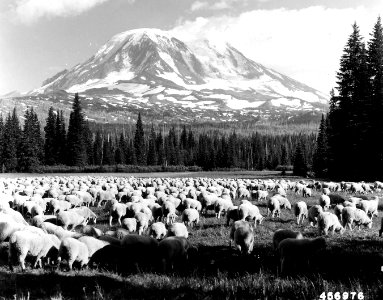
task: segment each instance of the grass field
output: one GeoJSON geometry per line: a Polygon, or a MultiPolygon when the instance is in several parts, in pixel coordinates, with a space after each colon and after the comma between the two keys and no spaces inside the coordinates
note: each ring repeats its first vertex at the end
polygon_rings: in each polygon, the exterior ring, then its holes
{"type": "MultiPolygon", "coordinates": [[[[353,299],[351,294],[346,298],[345,292],[362,292],[365,299],[383,299],[383,273],[380,268],[383,264],[383,238],[378,237],[383,208],[380,203],[378,218],[374,218],[373,229],[347,231],[342,235],[337,234],[327,237],[327,249],[314,255],[311,266],[312,272],[304,272],[292,277],[279,277],[277,273],[278,261],[272,249],[272,233],[279,228],[298,230],[306,237],[312,238],[318,236],[317,228],[309,227],[306,220],[302,225],[297,225],[292,211],[282,210],[281,217],[273,220],[268,217],[256,229],[256,240],[254,250],[250,256],[242,256],[233,248],[229,247],[229,228],[225,223],[227,218],[216,219],[212,211],[207,217],[202,217],[199,225],[191,229],[189,239],[198,249],[181,269],[169,274],[164,274],[143,270],[122,275],[114,270],[99,270],[89,269],[67,272],[48,270],[30,270],[22,274],[20,270],[12,274],[6,266],[0,267],[0,297],[16,299],[188,299],[238,299],[242,298],[255,299],[331,299],[319,297],[324,292],[341,293],[341,299],[353,299]]],[[[99,210],[100,218],[97,227],[107,229],[105,213],[99,210]]],[[[309,206],[317,203],[320,194],[314,191],[314,197],[304,199],[309,206]]],[[[292,204],[304,198],[289,191],[288,198],[292,204]]],[[[233,176],[242,178],[258,176],[239,172],[233,176]]],[[[205,177],[224,177],[223,174],[204,174],[195,175],[205,177]]],[[[258,203],[262,215],[266,215],[265,203],[258,203]]],[[[0,251],[0,260],[5,263],[5,253],[0,251]]],[[[266,174],[264,179],[273,174],[266,174]]],[[[354,299],[359,299],[355,294],[354,299]]]]}

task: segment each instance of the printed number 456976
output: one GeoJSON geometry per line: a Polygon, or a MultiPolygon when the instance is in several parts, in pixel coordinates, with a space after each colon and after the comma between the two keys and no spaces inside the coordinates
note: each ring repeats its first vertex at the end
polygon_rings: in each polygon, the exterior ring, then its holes
{"type": "Polygon", "coordinates": [[[332,293],[334,292],[328,292],[326,293],[324,292],[318,297],[322,300],[349,300],[347,299],[354,300],[362,300],[364,299],[364,295],[363,292],[344,292],[342,293],[338,292],[332,293]]]}

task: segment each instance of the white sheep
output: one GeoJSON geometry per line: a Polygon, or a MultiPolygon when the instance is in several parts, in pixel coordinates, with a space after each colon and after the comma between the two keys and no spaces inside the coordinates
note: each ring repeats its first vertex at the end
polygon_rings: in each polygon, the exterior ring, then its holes
{"type": "Polygon", "coordinates": [[[88,236],[85,236],[78,238],[78,242],[79,241],[83,243],[87,246],[88,250],[89,260],[93,255],[93,254],[97,252],[99,250],[108,245],[110,245],[110,243],[106,241],[100,240],[94,237],[88,236]]]}
{"type": "Polygon", "coordinates": [[[258,197],[258,201],[262,201],[264,200],[266,201],[268,195],[268,191],[266,190],[267,191],[262,190],[258,190],[257,193],[258,197]]]}
{"type": "Polygon", "coordinates": [[[337,204],[334,208],[334,214],[336,215],[340,222],[342,222],[342,211],[344,207],[342,204],[337,204]]]}
{"type": "Polygon", "coordinates": [[[44,234],[44,231],[43,231],[39,228],[32,226],[22,224],[12,221],[8,220],[4,222],[0,222],[0,242],[2,242],[9,238],[15,232],[21,230],[32,232],[38,234],[44,234]]]}
{"type": "Polygon", "coordinates": [[[58,224],[62,224],[62,225],[65,230],[68,229],[69,226],[72,226],[72,228],[78,225],[87,225],[88,221],[88,219],[74,212],[66,211],[61,211],[57,214],[57,218],[58,224]]]}
{"type": "Polygon", "coordinates": [[[41,268],[42,266],[41,259],[46,257],[49,251],[54,250],[58,250],[60,243],[59,239],[55,236],[50,234],[38,234],[28,231],[24,230],[20,230],[13,233],[10,238],[9,243],[9,250],[8,263],[12,272],[13,270],[13,263],[16,257],[21,266],[22,270],[25,271],[25,259],[27,255],[30,255],[36,257],[33,267],[36,268],[38,264],[41,268]]]}
{"type": "Polygon", "coordinates": [[[279,201],[280,207],[280,208],[284,208],[290,210],[291,210],[292,207],[291,204],[287,198],[279,194],[277,194],[270,198],[278,199],[277,200],[279,201]]]}
{"type": "Polygon", "coordinates": [[[42,229],[45,232],[56,235],[60,240],[62,240],[68,237],[71,237],[76,238],[81,236],[83,235],[79,233],[66,230],[61,227],[56,225],[49,222],[42,222],[38,227],[42,229]]]}
{"type": "Polygon", "coordinates": [[[135,218],[126,218],[122,220],[122,228],[126,229],[131,233],[133,233],[137,231],[137,219],[135,218]]]}
{"type": "Polygon", "coordinates": [[[187,228],[184,223],[172,223],[170,226],[169,224],[167,236],[178,236],[188,238],[189,233],[188,232],[187,228]]]}
{"type": "Polygon", "coordinates": [[[344,230],[343,226],[340,223],[338,218],[335,214],[328,212],[322,212],[318,217],[318,227],[319,235],[323,234],[328,235],[328,232],[330,228],[333,235],[335,231],[340,232],[340,234],[343,234],[344,230]]]}
{"type": "Polygon", "coordinates": [[[323,212],[323,210],[322,206],[318,205],[315,205],[311,207],[310,208],[308,211],[308,220],[310,224],[310,226],[315,226],[317,223],[318,218],[319,214],[323,212]]]}
{"type": "Polygon", "coordinates": [[[89,261],[89,253],[87,245],[73,238],[69,237],[62,240],[59,248],[58,257],[58,264],[57,268],[60,269],[60,264],[62,259],[66,259],[68,263],[69,270],[72,270],[73,263],[76,261],[79,262],[81,267],[83,267],[87,265],[89,261]]]}
{"type": "Polygon", "coordinates": [[[164,223],[160,222],[156,222],[151,225],[149,233],[150,236],[158,240],[162,240],[167,234],[167,230],[164,223]]]}
{"type": "Polygon", "coordinates": [[[242,254],[249,254],[252,252],[254,244],[254,230],[253,225],[246,221],[240,220],[233,223],[230,234],[230,243],[232,239],[233,240],[236,247],[242,254]]]}
{"type": "Polygon", "coordinates": [[[231,199],[224,198],[218,197],[216,202],[215,203],[214,208],[216,213],[216,217],[219,219],[221,215],[222,212],[227,212],[228,209],[233,206],[231,199]]]}
{"type": "Polygon", "coordinates": [[[187,226],[196,226],[199,222],[199,213],[197,210],[192,208],[189,208],[184,210],[181,217],[181,221],[187,226]]]}
{"type": "Polygon", "coordinates": [[[278,217],[280,217],[280,203],[277,198],[271,197],[272,198],[268,199],[267,206],[267,217],[271,211],[271,218],[278,217]]]}
{"type": "Polygon", "coordinates": [[[327,195],[324,194],[320,196],[319,200],[319,204],[323,209],[324,211],[329,209],[330,208],[331,200],[330,202],[330,197],[327,195]]]}
{"type": "Polygon", "coordinates": [[[307,204],[303,201],[298,201],[294,206],[294,212],[297,219],[297,223],[298,225],[306,218],[308,218],[308,211],[307,204]]]}
{"type": "Polygon", "coordinates": [[[311,188],[309,188],[305,186],[304,188],[303,186],[302,192],[302,196],[305,197],[310,197],[312,196],[312,192],[311,188]]]}
{"type": "Polygon", "coordinates": [[[375,196],[374,199],[370,200],[361,200],[359,205],[361,210],[362,210],[367,213],[368,216],[372,218],[373,216],[377,216],[378,215],[378,211],[379,197],[375,196]]]}
{"type": "Polygon", "coordinates": [[[355,224],[358,228],[360,231],[360,226],[363,225],[371,229],[372,227],[372,221],[363,210],[356,208],[350,207],[346,207],[342,210],[342,214],[343,226],[346,229],[347,225],[352,232],[352,223],[355,222],[355,224]]]}
{"type": "Polygon", "coordinates": [[[93,226],[89,225],[79,225],[75,227],[74,226],[74,231],[78,233],[83,234],[87,236],[91,236],[97,238],[103,235],[103,232],[99,229],[93,226]]]}
{"type": "Polygon", "coordinates": [[[121,219],[126,215],[127,209],[127,205],[122,203],[118,203],[117,201],[114,201],[111,206],[109,210],[109,226],[112,226],[112,223],[113,217],[117,218],[119,224],[121,227],[121,219]]]}
{"type": "Polygon", "coordinates": [[[299,239],[303,239],[303,235],[299,232],[294,231],[287,229],[279,229],[273,233],[273,249],[276,251],[278,249],[279,243],[285,239],[290,238],[299,239]]]}
{"type": "Polygon", "coordinates": [[[304,266],[308,267],[310,258],[316,252],[322,250],[326,248],[326,240],[321,237],[313,239],[301,239],[289,238],[285,239],[279,243],[278,249],[280,260],[280,270],[282,274],[287,274],[293,270],[300,269],[304,266]]]}
{"type": "Polygon", "coordinates": [[[184,204],[185,208],[193,208],[200,212],[202,208],[202,206],[201,202],[195,199],[189,198],[185,198],[183,201],[183,206],[184,204]]]}
{"type": "Polygon", "coordinates": [[[149,219],[147,215],[145,213],[141,212],[137,212],[134,217],[136,218],[137,222],[137,231],[139,235],[141,235],[148,229],[149,225],[149,219]]]}
{"type": "Polygon", "coordinates": [[[174,203],[170,201],[165,201],[162,206],[162,210],[163,218],[166,218],[166,224],[170,224],[174,222],[174,216],[176,215],[175,210],[176,209],[174,203]]]}

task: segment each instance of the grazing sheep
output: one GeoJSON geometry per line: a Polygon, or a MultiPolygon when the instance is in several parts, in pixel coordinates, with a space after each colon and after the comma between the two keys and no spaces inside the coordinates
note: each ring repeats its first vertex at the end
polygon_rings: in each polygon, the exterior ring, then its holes
{"type": "Polygon", "coordinates": [[[238,206],[233,206],[227,211],[226,216],[226,226],[229,226],[230,220],[233,220],[234,222],[240,219],[238,208],[238,206]]]}
{"type": "Polygon", "coordinates": [[[126,215],[127,209],[127,205],[116,201],[117,202],[113,202],[109,210],[109,226],[112,226],[112,223],[113,217],[117,218],[119,224],[121,227],[121,219],[126,215]]]}
{"type": "Polygon", "coordinates": [[[320,196],[319,200],[319,204],[323,209],[324,211],[329,209],[330,208],[331,200],[330,202],[330,197],[326,195],[324,195],[324,194],[320,196]]]}
{"type": "Polygon", "coordinates": [[[378,215],[378,211],[379,197],[375,196],[374,199],[370,200],[361,200],[360,203],[360,209],[367,213],[368,216],[372,218],[373,216],[377,216],[378,215]]]}
{"type": "Polygon", "coordinates": [[[111,191],[107,191],[101,190],[99,192],[98,190],[96,197],[97,207],[101,207],[102,204],[105,200],[105,202],[109,201],[116,200],[115,194],[111,191]]]}
{"type": "Polygon", "coordinates": [[[202,206],[201,202],[195,199],[189,198],[185,198],[183,202],[183,204],[185,207],[186,208],[193,208],[200,212],[202,208],[202,206]]]}
{"type": "Polygon", "coordinates": [[[87,246],[88,250],[89,260],[93,255],[94,253],[106,246],[110,244],[109,242],[100,240],[94,237],[88,236],[85,236],[81,237],[77,240],[83,243],[87,246]]]}
{"type": "Polygon", "coordinates": [[[144,233],[145,233],[149,226],[149,220],[148,216],[144,213],[143,212],[139,212],[135,214],[135,217],[137,221],[137,231],[139,235],[142,235],[144,233]]]}
{"type": "Polygon", "coordinates": [[[267,205],[267,217],[271,211],[271,218],[278,217],[280,217],[280,203],[277,198],[272,197],[268,200],[267,205]]]}
{"type": "Polygon", "coordinates": [[[308,211],[307,204],[303,201],[298,201],[294,206],[294,212],[297,219],[297,224],[299,225],[304,219],[308,217],[308,211]]]}
{"type": "Polygon", "coordinates": [[[323,212],[323,208],[319,205],[313,205],[308,211],[308,220],[310,224],[310,226],[315,226],[317,223],[319,214],[323,212]]]}
{"type": "Polygon", "coordinates": [[[268,191],[259,190],[257,191],[258,197],[258,201],[262,201],[264,200],[266,201],[268,195],[268,191]]]}
{"type": "Polygon", "coordinates": [[[322,250],[326,248],[326,242],[324,238],[320,237],[313,239],[301,239],[289,238],[285,239],[279,243],[278,249],[280,260],[280,268],[281,274],[287,274],[297,269],[302,271],[302,267],[309,268],[309,263],[310,257],[318,251],[322,250]]]}
{"type": "Polygon", "coordinates": [[[35,216],[40,215],[44,215],[44,211],[46,211],[39,205],[36,204],[32,206],[31,210],[31,214],[32,218],[35,216]]]}
{"type": "Polygon", "coordinates": [[[40,224],[39,227],[40,228],[45,232],[56,235],[60,240],[62,240],[68,237],[78,238],[79,237],[83,235],[81,233],[73,232],[66,230],[61,227],[56,225],[49,222],[44,222],[40,224]]]}
{"type": "Polygon", "coordinates": [[[4,208],[0,211],[3,213],[7,215],[12,218],[15,222],[20,223],[25,225],[29,225],[28,224],[25,220],[21,213],[10,208],[4,208]]]}
{"type": "Polygon", "coordinates": [[[181,218],[182,222],[187,226],[196,226],[199,221],[199,213],[196,209],[190,208],[183,210],[183,212],[181,218]]]}
{"type": "Polygon", "coordinates": [[[343,226],[345,229],[347,225],[352,232],[352,223],[355,222],[355,227],[356,225],[360,231],[360,226],[363,225],[371,229],[372,227],[372,221],[363,210],[356,208],[350,207],[346,207],[342,210],[342,214],[343,226]]]}
{"type": "Polygon", "coordinates": [[[97,216],[92,210],[85,206],[84,206],[77,208],[73,208],[68,211],[70,211],[74,212],[85,218],[85,219],[92,220],[93,224],[96,224],[97,218],[97,216]]]}
{"type": "Polygon", "coordinates": [[[70,209],[72,204],[64,200],[52,199],[49,204],[50,208],[51,207],[49,211],[54,214],[57,212],[62,211],[66,211],[70,209]]]}
{"type": "Polygon", "coordinates": [[[61,224],[65,230],[68,229],[69,226],[72,226],[72,228],[78,225],[87,225],[88,219],[74,212],[65,211],[61,211],[57,214],[57,218],[58,224],[61,224]]]}
{"type": "Polygon", "coordinates": [[[322,191],[323,195],[325,195],[329,196],[331,192],[330,193],[330,189],[326,187],[327,188],[323,188],[322,191]]]}
{"type": "Polygon", "coordinates": [[[34,217],[33,217],[31,221],[31,225],[35,226],[36,227],[40,227],[40,226],[43,222],[47,222],[56,223],[57,221],[57,216],[53,215],[38,215],[34,217]]]}
{"type": "Polygon", "coordinates": [[[341,235],[342,234],[343,234],[344,230],[343,226],[340,223],[338,218],[335,214],[328,212],[322,212],[318,217],[318,227],[319,235],[323,234],[328,235],[328,232],[330,228],[333,235],[335,231],[339,231],[341,235]]]}
{"type": "Polygon", "coordinates": [[[157,240],[161,240],[164,239],[167,234],[167,230],[164,223],[160,222],[155,222],[157,223],[153,223],[150,228],[149,235],[157,240]]]}
{"type": "Polygon", "coordinates": [[[254,231],[253,227],[249,222],[241,220],[240,220],[233,223],[230,234],[230,244],[232,239],[233,240],[236,247],[242,254],[249,254],[252,252],[254,244],[254,231]]]}
{"type": "Polygon", "coordinates": [[[330,204],[333,205],[340,204],[344,203],[347,199],[345,199],[342,195],[336,194],[331,194],[327,196],[330,198],[330,204]]]}
{"type": "Polygon", "coordinates": [[[9,220],[4,222],[0,222],[0,242],[2,242],[8,239],[15,232],[21,230],[32,232],[38,234],[44,234],[44,231],[43,231],[39,228],[32,226],[22,224],[12,221],[9,220]]]}
{"type": "Polygon", "coordinates": [[[273,237],[273,248],[276,252],[281,241],[288,238],[299,239],[303,239],[303,235],[299,232],[294,231],[287,229],[280,229],[276,231],[275,230],[273,237]]]}
{"type": "Polygon", "coordinates": [[[312,195],[312,191],[311,189],[307,187],[303,187],[302,192],[302,196],[305,197],[311,197],[312,195]]]}
{"type": "Polygon", "coordinates": [[[342,222],[342,211],[344,207],[342,204],[339,204],[335,206],[334,209],[334,214],[336,215],[340,222],[342,222]]]}
{"type": "Polygon", "coordinates": [[[189,242],[186,238],[182,237],[177,237],[168,237],[159,242],[158,248],[159,256],[162,266],[162,271],[165,272],[169,270],[174,270],[174,267],[183,265],[188,259],[188,251],[191,246],[189,242]]]}
{"type": "Polygon", "coordinates": [[[30,255],[36,257],[33,267],[36,268],[38,264],[42,268],[42,263],[41,259],[45,258],[50,251],[58,250],[60,243],[59,239],[55,236],[50,234],[38,234],[23,230],[21,230],[13,233],[10,238],[9,243],[9,250],[8,263],[12,272],[13,270],[13,263],[16,257],[23,271],[25,271],[25,259],[27,255],[30,255]]]}
{"type": "Polygon", "coordinates": [[[204,191],[203,191],[198,195],[197,199],[201,202],[202,207],[201,212],[202,214],[206,214],[208,209],[214,209],[214,206],[218,198],[219,197],[215,194],[204,191]]]}
{"type": "Polygon", "coordinates": [[[79,225],[75,227],[74,226],[74,231],[78,233],[83,234],[87,236],[91,236],[97,238],[104,234],[103,233],[101,230],[90,225],[79,225]]]}
{"type": "Polygon", "coordinates": [[[62,240],[59,248],[58,259],[58,263],[57,267],[59,270],[62,259],[66,259],[68,263],[69,270],[72,270],[73,264],[76,261],[80,263],[81,268],[87,265],[89,261],[89,253],[87,245],[74,238],[69,237],[62,240]]]}
{"type": "Polygon", "coordinates": [[[233,206],[233,204],[230,198],[229,199],[223,198],[218,198],[216,202],[215,203],[214,208],[216,213],[216,217],[219,219],[221,215],[222,212],[226,212],[229,208],[233,206]]]}
{"type": "Polygon", "coordinates": [[[254,224],[258,223],[256,222],[258,221],[260,225],[264,217],[260,214],[258,207],[254,205],[249,202],[243,202],[238,208],[238,214],[240,219],[242,220],[246,220],[246,219],[250,220],[254,220],[254,224]]]}
{"type": "Polygon", "coordinates": [[[274,198],[278,200],[280,205],[280,208],[284,208],[290,210],[291,210],[292,207],[291,204],[287,198],[278,194],[277,194],[272,197],[273,198],[274,198]]]}
{"type": "Polygon", "coordinates": [[[133,233],[137,231],[137,219],[135,218],[124,218],[122,222],[122,228],[123,228],[129,231],[129,233],[133,233]]]}
{"type": "Polygon", "coordinates": [[[168,231],[167,236],[176,236],[188,238],[188,232],[187,228],[184,223],[173,223],[168,227],[168,231]]]}
{"type": "Polygon", "coordinates": [[[162,206],[162,212],[163,218],[166,218],[166,224],[170,224],[174,222],[175,210],[176,209],[174,203],[170,201],[165,201],[162,206]]]}

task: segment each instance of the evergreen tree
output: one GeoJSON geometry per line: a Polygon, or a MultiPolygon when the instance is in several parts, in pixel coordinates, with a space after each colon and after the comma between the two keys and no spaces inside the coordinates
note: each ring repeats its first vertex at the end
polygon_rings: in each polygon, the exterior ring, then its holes
{"type": "Polygon", "coordinates": [[[147,165],[157,165],[157,157],[156,138],[157,140],[156,134],[154,130],[153,124],[152,123],[149,139],[148,151],[147,160],[147,165]]]}
{"type": "Polygon", "coordinates": [[[75,166],[82,166],[86,165],[87,161],[86,145],[84,137],[85,133],[85,121],[79,97],[76,92],[72,107],[72,111],[70,115],[67,138],[67,151],[68,165],[75,166]]]}
{"type": "Polygon", "coordinates": [[[293,172],[294,175],[299,176],[306,176],[307,174],[307,165],[305,159],[304,147],[302,143],[300,141],[296,149],[294,157],[293,172]]]}
{"type": "Polygon", "coordinates": [[[143,126],[141,118],[141,114],[139,113],[136,125],[136,129],[134,137],[134,147],[136,159],[138,165],[146,165],[147,160],[146,162],[145,143],[145,139],[143,126]]]}
{"type": "Polygon", "coordinates": [[[57,159],[56,142],[56,116],[52,106],[50,107],[46,121],[46,126],[44,127],[45,135],[44,151],[45,163],[47,165],[54,165],[57,163],[58,157],[57,159]]]}
{"type": "Polygon", "coordinates": [[[20,145],[22,132],[20,127],[15,108],[14,109],[12,115],[9,113],[6,119],[4,127],[4,131],[3,140],[4,144],[3,151],[3,161],[6,172],[13,172],[17,170],[18,164],[18,159],[19,149],[21,149],[20,145]]]}
{"type": "Polygon", "coordinates": [[[125,150],[123,150],[127,147],[126,144],[125,139],[123,133],[121,133],[118,142],[116,143],[117,145],[115,152],[115,160],[116,164],[125,164],[126,162],[125,154],[125,150]]]}
{"type": "Polygon", "coordinates": [[[4,123],[2,114],[0,114],[0,171],[3,172],[3,164],[4,162],[3,157],[4,133],[4,123]]]}
{"type": "Polygon", "coordinates": [[[100,131],[97,131],[95,139],[93,146],[93,156],[94,156],[93,160],[95,165],[102,165],[103,155],[103,140],[100,131]]]}
{"type": "Polygon", "coordinates": [[[55,127],[54,151],[56,158],[56,163],[61,164],[66,164],[68,160],[67,156],[66,147],[66,133],[65,122],[64,118],[63,111],[58,111],[57,113],[55,127]]]}
{"type": "Polygon", "coordinates": [[[43,159],[43,140],[41,136],[40,125],[38,120],[37,115],[32,108],[26,110],[24,117],[24,126],[22,134],[21,146],[19,162],[19,169],[26,172],[37,171],[41,164],[41,160],[43,159]]]}
{"type": "Polygon", "coordinates": [[[323,114],[322,117],[320,124],[319,131],[316,142],[316,146],[313,161],[313,170],[316,176],[322,177],[326,175],[327,171],[327,136],[326,119],[323,114]]]}
{"type": "Polygon", "coordinates": [[[114,164],[114,157],[112,151],[111,138],[110,140],[109,134],[105,139],[104,137],[103,146],[103,165],[110,165],[114,164]]]}
{"type": "Polygon", "coordinates": [[[94,156],[93,151],[93,135],[89,127],[89,121],[86,121],[85,124],[83,133],[86,151],[87,163],[89,165],[93,165],[94,163],[94,159],[93,161],[94,156]]]}
{"type": "Polygon", "coordinates": [[[164,143],[162,135],[160,130],[156,138],[156,148],[158,151],[157,160],[157,164],[160,165],[165,165],[166,161],[164,149],[164,143]]]}

